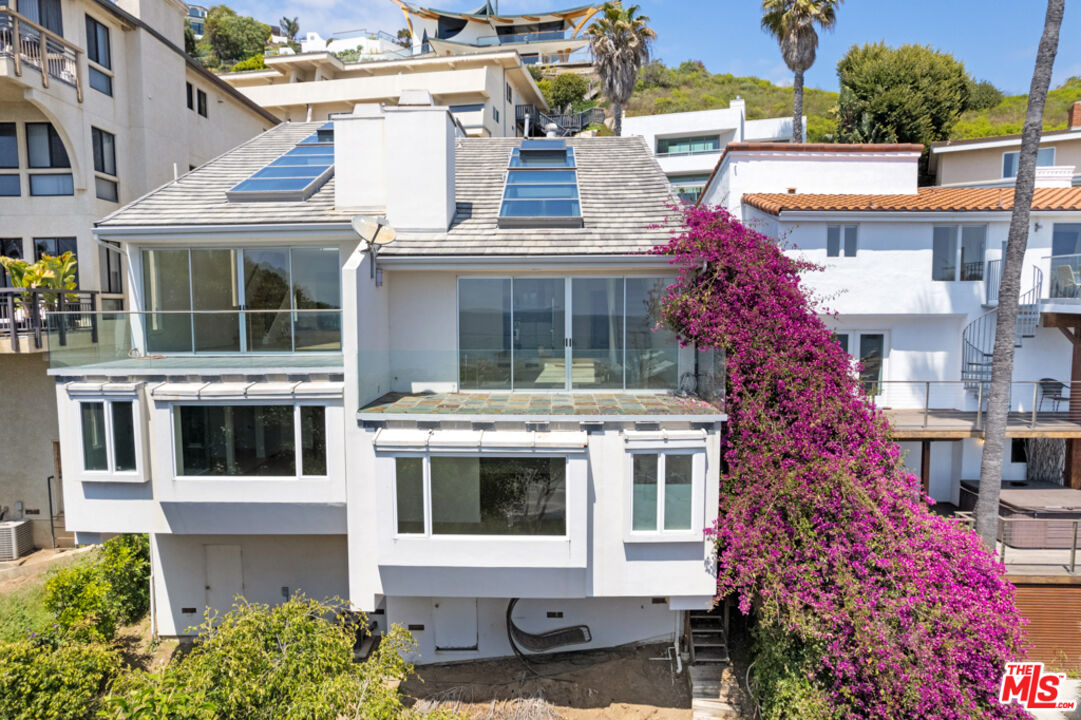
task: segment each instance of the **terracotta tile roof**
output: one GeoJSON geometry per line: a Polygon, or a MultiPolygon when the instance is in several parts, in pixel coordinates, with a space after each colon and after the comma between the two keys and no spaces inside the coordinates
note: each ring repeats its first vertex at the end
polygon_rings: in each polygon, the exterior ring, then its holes
{"type": "MultiPolygon", "coordinates": [[[[929,187],[920,189],[914,194],[809,194],[751,193],[743,195],[742,202],[765,212],[776,215],[786,211],[820,211],[945,212],[1012,211],[1014,187],[993,188],[975,187],[929,187]]],[[[1036,211],[1081,211],[1081,186],[1066,188],[1036,188],[1032,208],[1036,211]]]]}

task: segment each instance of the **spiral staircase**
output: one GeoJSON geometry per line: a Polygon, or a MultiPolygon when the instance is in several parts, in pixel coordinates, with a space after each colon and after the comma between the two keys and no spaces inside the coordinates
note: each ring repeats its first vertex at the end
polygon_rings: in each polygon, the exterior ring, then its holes
{"type": "MultiPolygon", "coordinates": [[[[1001,260],[988,261],[986,279],[986,292],[984,308],[990,308],[964,328],[962,338],[962,379],[967,390],[977,392],[980,386],[990,381],[998,308],[998,294],[1001,275],[1001,260]]],[[[1038,267],[1033,267],[1031,285],[1020,294],[1014,344],[1016,349],[1022,347],[1026,339],[1033,338],[1040,321],[1040,303],[1043,281],[1043,271],[1038,267]]]]}

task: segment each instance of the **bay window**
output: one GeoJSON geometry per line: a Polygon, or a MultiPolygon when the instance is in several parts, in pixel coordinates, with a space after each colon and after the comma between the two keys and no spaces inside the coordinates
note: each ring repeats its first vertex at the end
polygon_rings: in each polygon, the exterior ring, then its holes
{"type": "Polygon", "coordinates": [[[327,475],[325,407],[297,405],[180,405],[174,408],[174,426],[177,476],[289,477],[327,475]]]}
{"type": "Polygon", "coordinates": [[[396,457],[396,531],[397,535],[567,536],[567,518],[566,457],[510,456],[482,456],[396,457]]]}
{"type": "Polygon", "coordinates": [[[659,307],[668,279],[637,277],[576,278],[461,278],[459,284],[459,385],[462,389],[545,390],[573,390],[675,389],[678,379],[678,344],[674,333],[657,327],[659,307]]]}
{"type": "Polygon", "coordinates": [[[79,403],[84,471],[88,472],[121,473],[132,473],[137,472],[134,408],[134,400],[99,400],[79,403]]]}
{"type": "Polygon", "coordinates": [[[267,352],[340,351],[341,327],[340,270],[338,248],[266,247],[262,248],[152,249],[142,250],[144,329],[148,352],[267,352]]]}

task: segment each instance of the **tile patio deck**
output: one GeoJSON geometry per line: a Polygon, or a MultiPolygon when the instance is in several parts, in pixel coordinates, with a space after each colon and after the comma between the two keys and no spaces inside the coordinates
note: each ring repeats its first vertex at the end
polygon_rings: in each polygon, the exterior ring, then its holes
{"type": "Polygon", "coordinates": [[[699,417],[704,421],[717,420],[724,414],[722,410],[697,398],[662,394],[604,393],[435,393],[421,394],[389,393],[360,409],[360,415],[387,416],[393,415],[524,416],[589,416],[622,417],[646,416],[699,417]]]}

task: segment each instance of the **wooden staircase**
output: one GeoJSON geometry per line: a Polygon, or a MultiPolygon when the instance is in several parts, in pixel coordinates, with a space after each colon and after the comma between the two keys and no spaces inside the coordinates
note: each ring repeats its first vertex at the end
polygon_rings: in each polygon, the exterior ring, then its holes
{"type": "Polygon", "coordinates": [[[690,656],[689,674],[691,682],[693,720],[737,720],[748,716],[743,712],[747,704],[730,659],[728,641],[728,626],[729,606],[726,604],[708,611],[688,611],[685,617],[685,633],[690,656]]]}
{"type": "Polygon", "coordinates": [[[692,610],[687,613],[687,625],[689,640],[688,645],[690,652],[692,665],[729,663],[728,642],[728,610],[726,606],[705,611],[692,610]]]}

